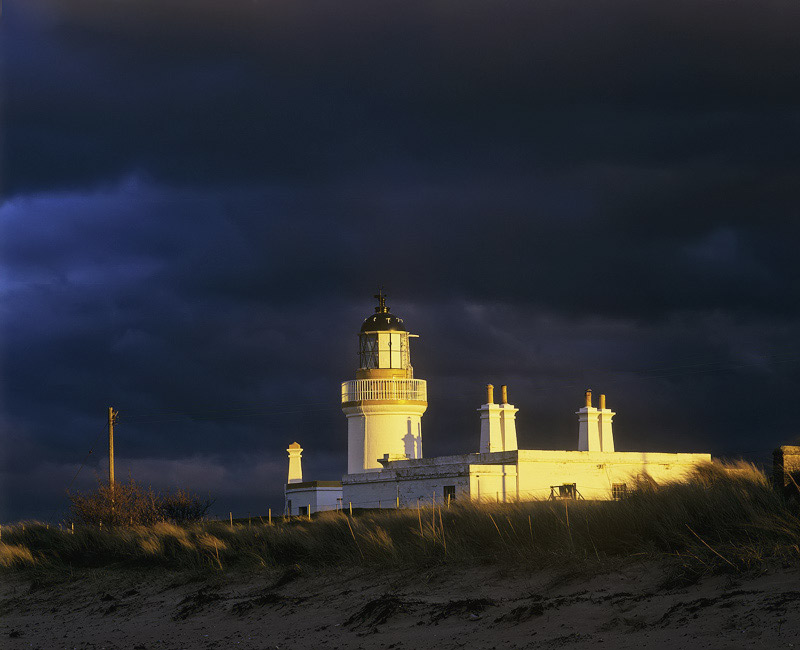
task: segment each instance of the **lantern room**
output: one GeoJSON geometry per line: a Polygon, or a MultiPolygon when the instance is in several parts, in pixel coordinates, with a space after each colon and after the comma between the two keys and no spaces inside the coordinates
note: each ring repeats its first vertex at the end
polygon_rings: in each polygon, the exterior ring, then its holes
{"type": "Polygon", "coordinates": [[[359,366],[358,379],[378,376],[412,378],[413,374],[410,358],[409,338],[416,336],[407,332],[402,319],[392,314],[386,304],[386,295],[381,291],[375,295],[379,302],[375,309],[375,313],[366,318],[359,333],[359,366]]]}

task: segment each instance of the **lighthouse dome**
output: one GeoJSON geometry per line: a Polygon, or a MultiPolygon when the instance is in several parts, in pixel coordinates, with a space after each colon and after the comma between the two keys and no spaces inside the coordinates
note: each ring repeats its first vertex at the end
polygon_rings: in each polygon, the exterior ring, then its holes
{"type": "Polygon", "coordinates": [[[375,307],[375,313],[366,318],[361,328],[361,332],[395,331],[404,332],[408,330],[406,330],[402,319],[390,313],[389,308],[386,304],[386,296],[381,289],[374,297],[378,299],[378,306],[375,307]]]}
{"type": "Polygon", "coordinates": [[[365,319],[361,327],[361,332],[386,331],[406,331],[404,324],[402,319],[386,311],[387,312],[379,312],[371,315],[365,319]]]}

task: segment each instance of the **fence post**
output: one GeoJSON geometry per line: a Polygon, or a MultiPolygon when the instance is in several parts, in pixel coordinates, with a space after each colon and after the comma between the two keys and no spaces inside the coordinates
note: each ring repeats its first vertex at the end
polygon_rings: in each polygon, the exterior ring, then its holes
{"type": "Polygon", "coordinates": [[[400,505],[399,494],[396,498],[396,508],[399,509],[400,507],[400,505]]]}
{"type": "Polygon", "coordinates": [[[307,508],[308,520],[311,521],[311,513],[310,504],[308,504],[307,508]]]}
{"type": "Polygon", "coordinates": [[[232,512],[233,511],[229,511],[229,517],[231,530],[233,530],[232,512]]]}
{"type": "Polygon", "coordinates": [[[382,509],[382,501],[380,500],[378,501],[379,505],[379,509],[382,509]]]}
{"type": "Polygon", "coordinates": [[[271,508],[269,508],[268,511],[268,521],[269,525],[272,525],[271,520],[271,508]]]}
{"type": "Polygon", "coordinates": [[[352,503],[350,500],[349,505],[349,513],[352,518],[352,503]]]}

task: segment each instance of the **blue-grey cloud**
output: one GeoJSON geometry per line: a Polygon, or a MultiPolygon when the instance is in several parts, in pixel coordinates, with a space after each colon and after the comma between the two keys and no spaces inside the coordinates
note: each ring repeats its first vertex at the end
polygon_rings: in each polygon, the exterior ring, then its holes
{"type": "MultiPolygon", "coordinates": [[[[0,519],[47,515],[64,506],[63,489],[101,429],[108,404],[120,409],[118,470],[166,488],[175,482],[218,495],[220,512],[279,504],[285,444],[297,438],[305,446],[308,476],[333,479],[344,467],[344,421],[337,404],[338,382],[353,375],[356,332],[378,282],[389,288],[391,305],[422,338],[414,343],[415,366],[430,383],[431,404],[424,420],[425,454],[468,452],[477,444],[476,408],[485,382],[508,383],[520,411],[520,442],[526,446],[563,447],[575,443],[574,409],[586,384],[606,394],[618,411],[619,448],[763,453],[795,435],[790,405],[798,386],[796,242],[800,233],[798,214],[798,10],[794,3],[641,2],[375,3],[68,2],[33,0],[4,11],[3,199],[1,211],[3,505],[0,519]]],[[[77,481],[85,489],[102,471],[102,440],[77,481]]]]}

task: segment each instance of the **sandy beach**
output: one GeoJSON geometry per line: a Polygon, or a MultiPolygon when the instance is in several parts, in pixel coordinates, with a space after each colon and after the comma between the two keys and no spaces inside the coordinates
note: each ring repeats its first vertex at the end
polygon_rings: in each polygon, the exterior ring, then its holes
{"type": "Polygon", "coordinates": [[[619,648],[704,648],[723,649],[800,647],[800,574],[795,568],[754,575],[713,576],[687,586],[666,578],[662,567],[631,564],[588,577],[585,572],[546,571],[526,572],[488,566],[456,571],[442,567],[427,571],[378,573],[365,570],[300,571],[200,574],[104,569],[35,579],[24,573],[5,574],[0,591],[2,648],[171,650],[195,648],[290,649],[317,648],[585,648],[597,646],[619,648]]]}

